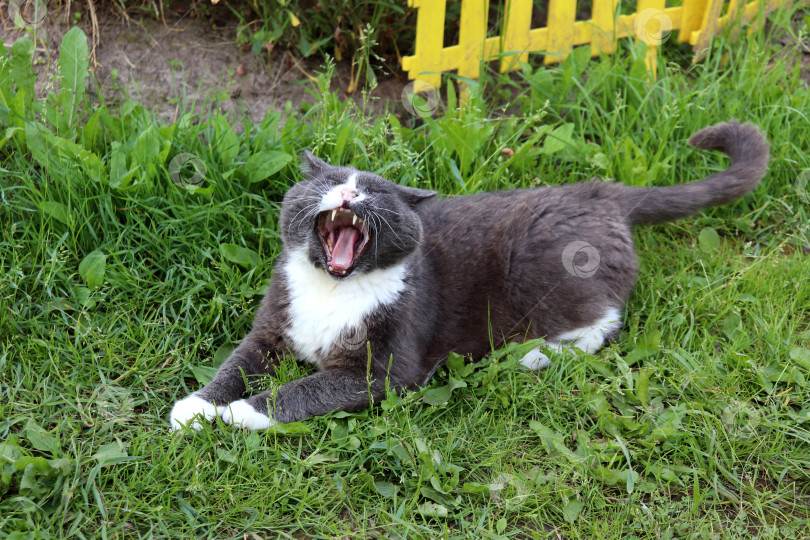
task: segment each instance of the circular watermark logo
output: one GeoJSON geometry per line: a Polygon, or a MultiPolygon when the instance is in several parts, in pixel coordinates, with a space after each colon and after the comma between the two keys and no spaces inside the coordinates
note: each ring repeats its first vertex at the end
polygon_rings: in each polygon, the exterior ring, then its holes
{"type": "Polygon", "coordinates": [[[117,421],[123,421],[134,415],[134,400],[130,391],[121,387],[105,385],[96,389],[93,397],[97,412],[100,417],[110,420],[117,421]]]}
{"type": "Polygon", "coordinates": [[[757,430],[761,422],[761,414],[754,407],[736,400],[732,400],[723,410],[721,416],[721,420],[730,436],[737,439],[748,439],[757,435],[757,430]]]}
{"type": "Polygon", "coordinates": [[[190,186],[199,187],[204,183],[206,169],[205,165],[199,157],[189,153],[180,153],[175,156],[169,164],[168,168],[169,176],[174,183],[181,186],[190,186]]]}
{"type": "Polygon", "coordinates": [[[806,203],[810,203],[810,169],[806,169],[801,171],[797,178],[795,182],[795,189],[799,197],[802,201],[806,203]]]}
{"type": "Polygon", "coordinates": [[[667,40],[673,27],[672,19],[662,10],[654,8],[648,8],[639,12],[635,18],[633,27],[636,37],[648,45],[659,45],[667,40]]]}
{"type": "Polygon", "coordinates": [[[404,88],[401,94],[401,100],[406,109],[412,114],[422,117],[431,116],[435,113],[439,105],[439,91],[432,85],[425,81],[417,79],[407,84],[404,88]]]}
{"type": "Polygon", "coordinates": [[[582,278],[588,278],[594,275],[598,270],[600,263],[600,256],[598,250],[588,243],[583,241],[574,241],[566,245],[562,253],[562,263],[568,273],[574,276],[582,278]]]}
{"type": "Polygon", "coordinates": [[[47,8],[44,0],[8,0],[8,13],[9,17],[15,26],[19,28],[37,28],[44,22],[47,16],[47,8]]]}
{"type": "Polygon", "coordinates": [[[357,350],[365,347],[367,340],[367,330],[364,324],[361,324],[355,327],[344,329],[338,337],[335,343],[336,347],[346,350],[351,351],[357,350]]]}

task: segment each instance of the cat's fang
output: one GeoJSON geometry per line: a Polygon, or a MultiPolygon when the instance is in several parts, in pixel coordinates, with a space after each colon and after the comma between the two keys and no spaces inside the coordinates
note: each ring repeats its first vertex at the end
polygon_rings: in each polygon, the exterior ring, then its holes
{"type": "Polygon", "coordinates": [[[358,217],[356,214],[354,214],[352,220],[352,225],[355,225],[357,221],[358,217]]]}
{"type": "Polygon", "coordinates": [[[335,208],[332,212],[331,217],[332,221],[334,221],[338,210],[336,209],[335,208]]]}

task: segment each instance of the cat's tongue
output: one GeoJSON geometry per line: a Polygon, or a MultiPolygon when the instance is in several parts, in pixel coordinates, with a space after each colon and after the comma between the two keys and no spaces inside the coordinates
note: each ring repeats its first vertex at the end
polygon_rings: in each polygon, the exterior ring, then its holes
{"type": "Polygon", "coordinates": [[[353,227],[348,226],[339,228],[336,241],[332,253],[332,258],[329,264],[340,270],[348,270],[352,265],[354,257],[354,247],[360,231],[353,227]]]}

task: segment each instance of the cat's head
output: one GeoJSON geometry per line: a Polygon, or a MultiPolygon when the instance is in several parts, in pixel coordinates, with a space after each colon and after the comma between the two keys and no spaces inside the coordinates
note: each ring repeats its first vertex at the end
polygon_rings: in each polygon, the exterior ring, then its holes
{"type": "Polygon", "coordinates": [[[422,202],[434,196],[435,192],[402,186],[389,181],[375,174],[346,167],[330,166],[307,151],[302,156],[302,167],[305,178],[290,189],[285,196],[281,214],[282,240],[286,249],[304,250],[311,262],[337,279],[388,267],[401,261],[419,246],[422,236],[422,223],[414,208],[422,202]]]}

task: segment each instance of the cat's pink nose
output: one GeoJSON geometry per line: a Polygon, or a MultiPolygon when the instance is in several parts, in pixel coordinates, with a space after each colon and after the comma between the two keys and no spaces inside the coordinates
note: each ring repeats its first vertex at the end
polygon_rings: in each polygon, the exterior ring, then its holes
{"type": "Polygon", "coordinates": [[[343,187],[341,191],[341,195],[343,200],[345,201],[349,201],[355,198],[356,194],[355,190],[349,187],[343,187]]]}

